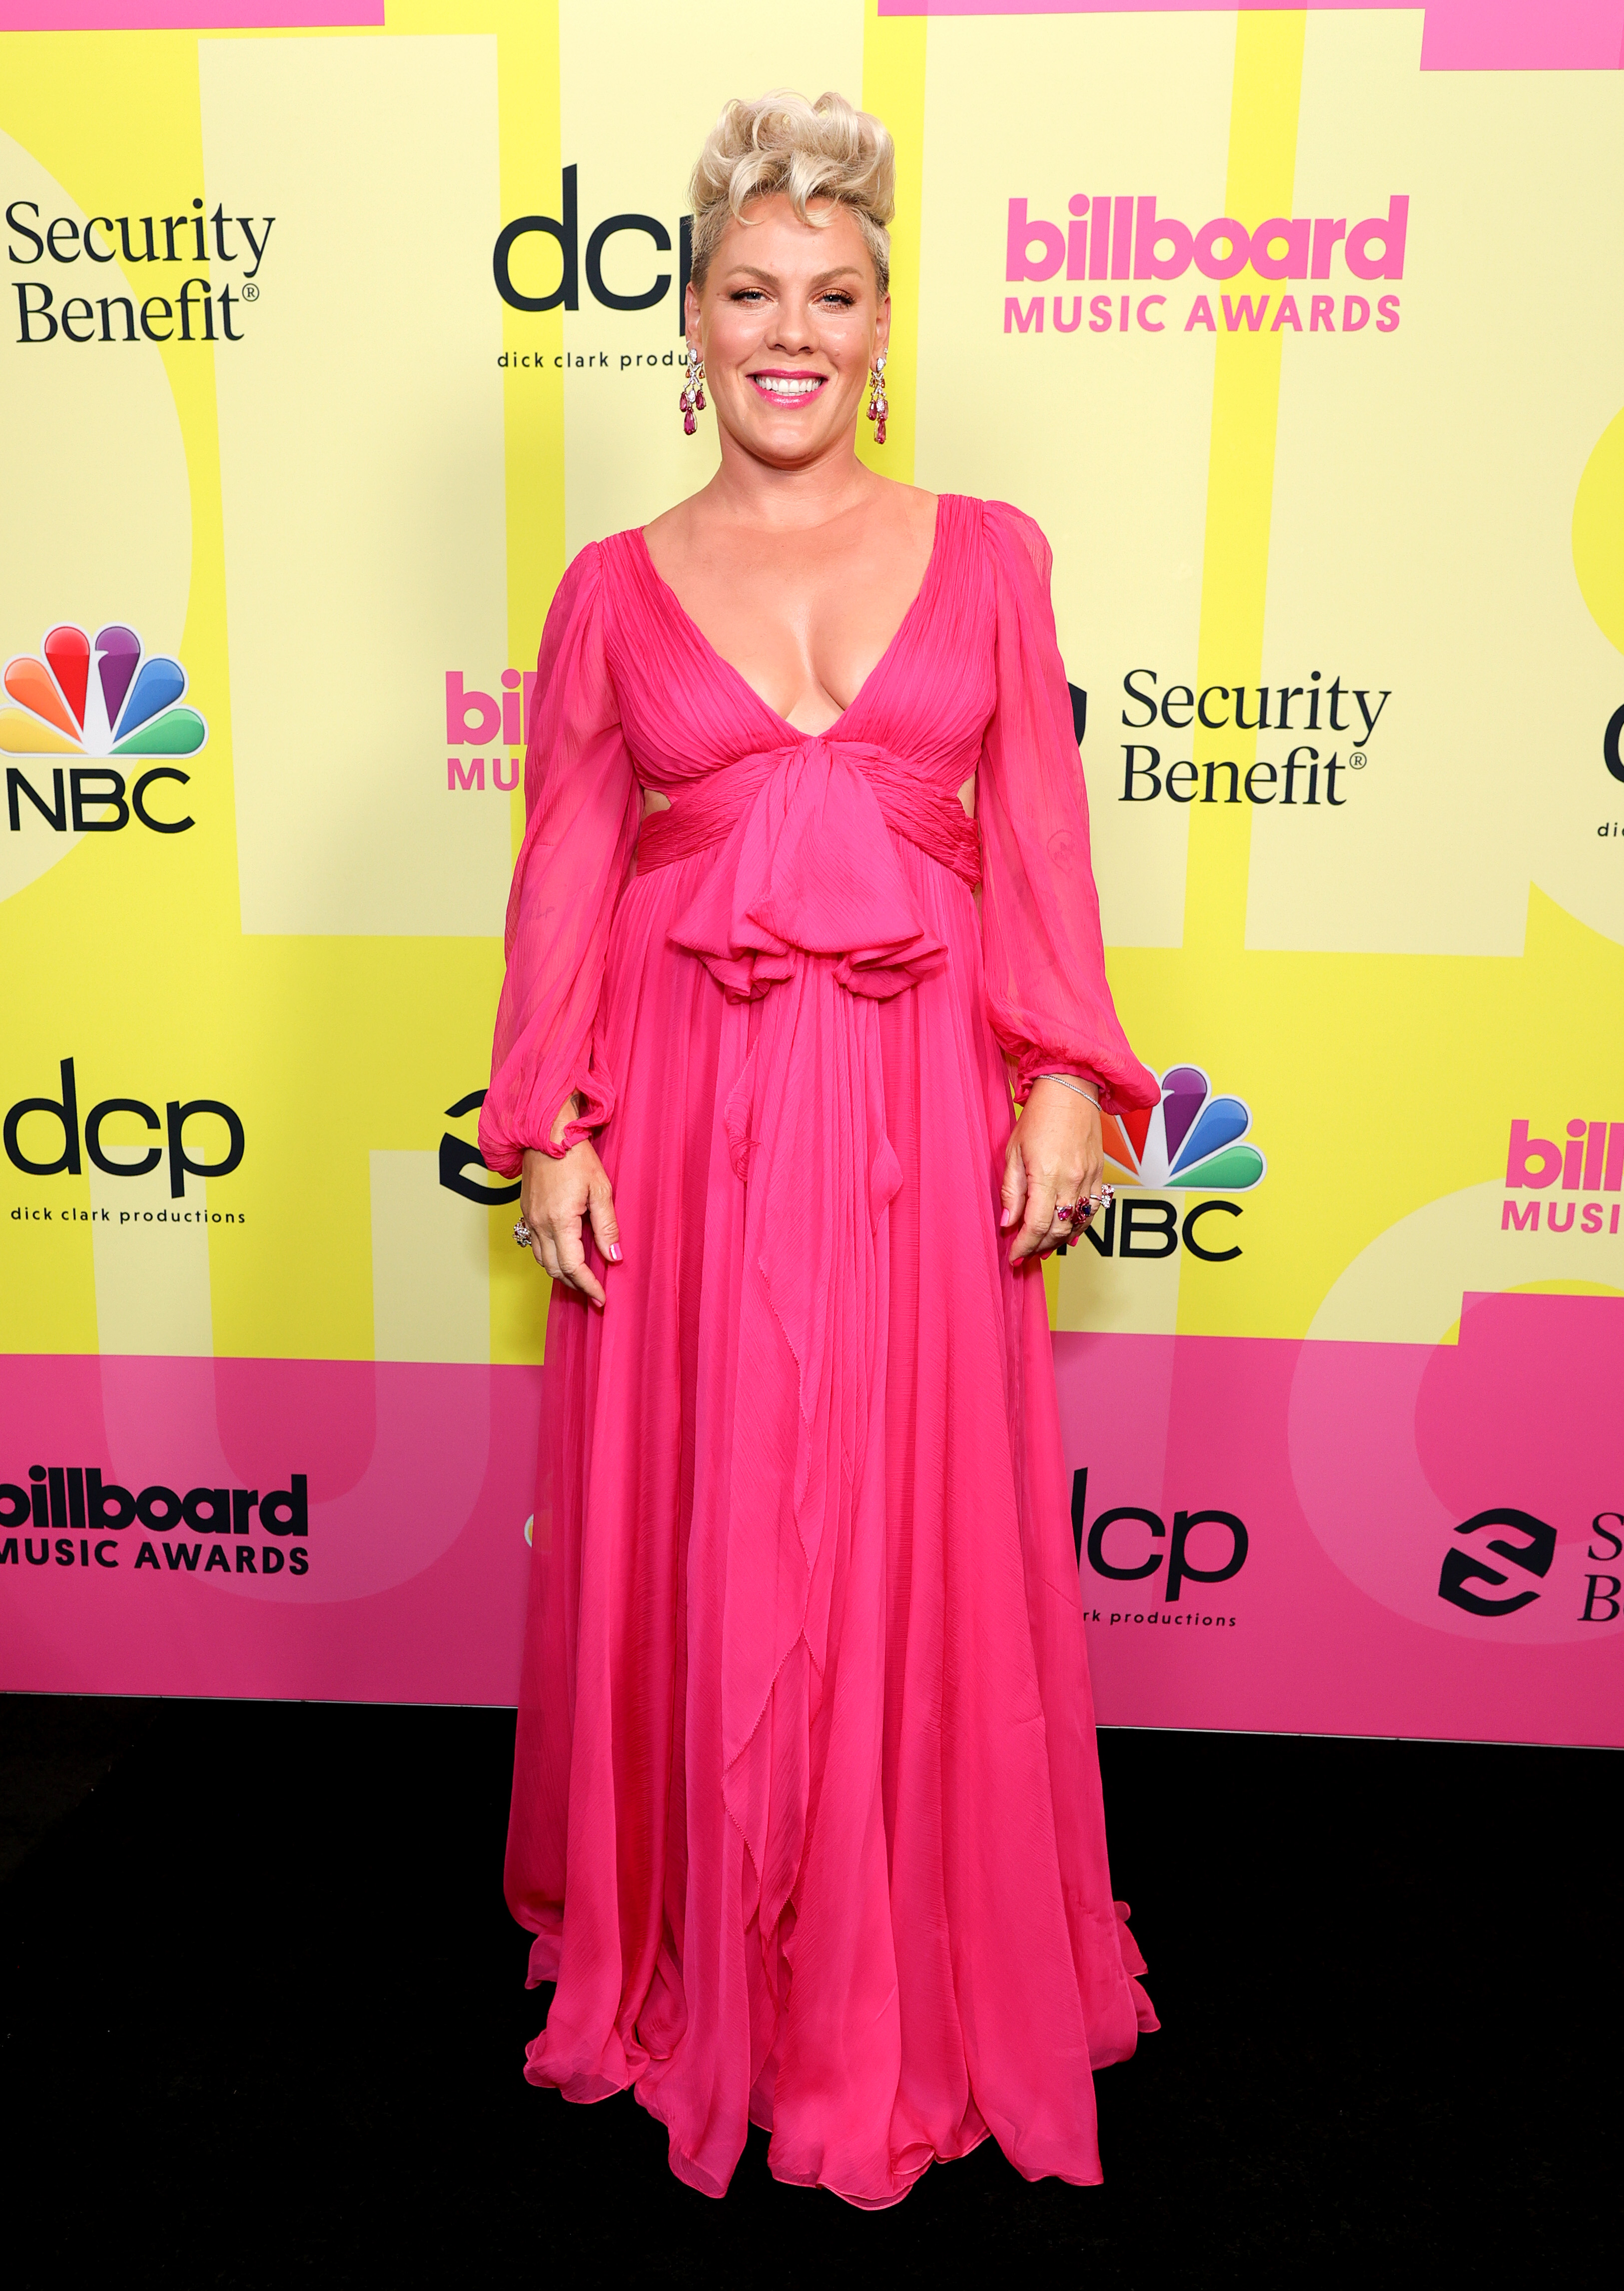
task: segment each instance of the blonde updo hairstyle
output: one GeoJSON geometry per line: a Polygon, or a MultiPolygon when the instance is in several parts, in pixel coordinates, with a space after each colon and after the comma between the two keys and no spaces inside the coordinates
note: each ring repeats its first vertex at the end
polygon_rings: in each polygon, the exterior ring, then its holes
{"type": "Polygon", "coordinates": [[[699,293],[729,221],[744,221],[747,203],[778,193],[787,195],[800,221],[820,227],[831,218],[808,213],[808,202],[821,198],[849,209],[871,253],[880,298],[888,291],[889,225],[895,211],[895,164],[893,141],[885,125],[831,91],[813,103],[794,92],[776,91],[751,102],[735,99],[727,105],[703,146],[692,177],[689,197],[692,213],[691,279],[699,293]]]}

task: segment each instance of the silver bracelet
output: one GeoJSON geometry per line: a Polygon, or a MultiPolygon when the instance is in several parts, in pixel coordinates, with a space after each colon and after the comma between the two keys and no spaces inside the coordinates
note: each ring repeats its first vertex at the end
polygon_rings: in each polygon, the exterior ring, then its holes
{"type": "Polygon", "coordinates": [[[1057,1073],[1035,1075],[1033,1080],[1051,1079],[1056,1080],[1084,1097],[1097,1111],[1102,1111],[1099,1101],[1081,1088],[1081,1084],[1065,1075],[1057,1073]]]}

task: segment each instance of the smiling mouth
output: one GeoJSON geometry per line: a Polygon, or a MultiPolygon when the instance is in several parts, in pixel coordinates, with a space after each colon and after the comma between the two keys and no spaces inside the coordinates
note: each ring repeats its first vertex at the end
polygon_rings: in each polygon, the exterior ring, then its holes
{"type": "Polygon", "coordinates": [[[759,394],[768,402],[781,406],[793,406],[808,402],[818,395],[829,377],[817,374],[760,372],[750,374],[748,378],[759,394]]]}

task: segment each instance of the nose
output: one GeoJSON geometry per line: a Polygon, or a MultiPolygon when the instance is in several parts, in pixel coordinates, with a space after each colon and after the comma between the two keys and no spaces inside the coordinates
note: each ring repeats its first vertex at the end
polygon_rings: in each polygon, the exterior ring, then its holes
{"type": "Polygon", "coordinates": [[[775,350],[788,356],[810,354],[813,347],[809,315],[805,307],[792,307],[786,298],[778,304],[777,319],[770,346],[775,350]]]}

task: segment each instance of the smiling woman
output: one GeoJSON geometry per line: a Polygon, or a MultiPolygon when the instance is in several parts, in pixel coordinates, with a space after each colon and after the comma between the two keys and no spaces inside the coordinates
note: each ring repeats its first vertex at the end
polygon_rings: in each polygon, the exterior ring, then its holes
{"type": "Polygon", "coordinates": [[[701,157],[691,188],[695,217],[687,331],[690,355],[712,398],[727,451],[734,440],[759,467],[780,473],[774,493],[785,508],[797,494],[813,514],[798,514],[794,551],[785,553],[778,517],[764,523],[753,507],[718,526],[714,486],[650,525],[646,536],[652,561],[716,650],[796,729],[819,733],[838,719],[919,591],[933,542],[937,502],[919,491],[867,477],[850,453],[864,392],[889,341],[888,238],[895,170],[890,140],[880,125],[833,96],[815,108],[783,96],[728,107],[701,157]],[[763,583],[775,603],[763,611],[763,583]]]}
{"type": "Polygon", "coordinates": [[[722,457],[712,483],[660,518],[583,551],[560,583],[543,639],[482,1154],[524,1180],[518,1235],[554,1278],[506,1890],[554,1998],[526,2073],[582,2101],[629,2086],[668,2126],[672,2169],[709,2194],[725,2191],[752,2120],[770,2129],[772,2171],[871,2207],[896,2202],[927,2166],[993,2137],[1028,2177],[1099,2178],[1090,2069],[1126,2056],[1154,2020],[1107,1866],[1078,1586],[1040,1260],[1102,1200],[1100,1114],[1155,1104],[1158,1086],[1127,1047],[1105,983],[1081,776],[1038,529],[1016,509],[888,482],[856,459],[857,419],[882,411],[893,161],[887,131],[837,97],[774,96],[725,110],[696,168],[686,414],[714,406],[722,457]]]}

